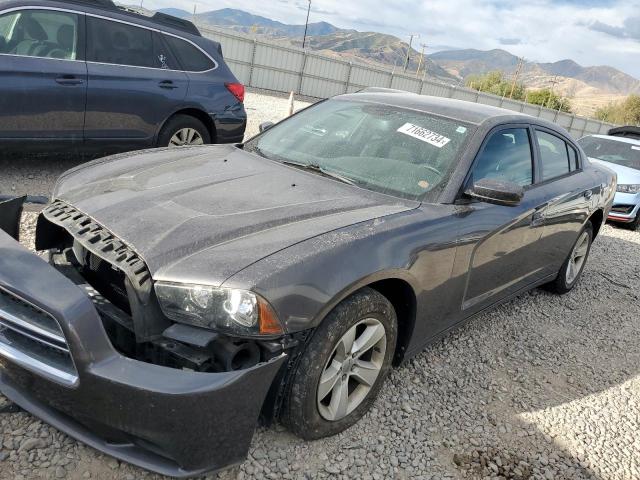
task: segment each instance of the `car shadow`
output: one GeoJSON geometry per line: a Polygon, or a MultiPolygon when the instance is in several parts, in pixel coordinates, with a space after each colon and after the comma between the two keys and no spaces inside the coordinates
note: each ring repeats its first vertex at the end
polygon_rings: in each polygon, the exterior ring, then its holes
{"type": "Polygon", "coordinates": [[[640,423],[639,374],[640,364],[640,234],[606,226],[594,245],[583,277],[573,292],[560,297],[538,288],[476,318],[392,372],[372,410],[360,422],[338,436],[305,444],[280,428],[261,429],[256,436],[245,470],[264,473],[265,458],[295,458],[301,472],[310,477],[327,475],[326,464],[334,461],[342,475],[358,475],[363,469],[350,459],[365,458],[365,472],[379,472],[384,478],[441,477],[462,478],[587,478],[592,479],[633,478],[639,467],[637,433],[640,423]]]}

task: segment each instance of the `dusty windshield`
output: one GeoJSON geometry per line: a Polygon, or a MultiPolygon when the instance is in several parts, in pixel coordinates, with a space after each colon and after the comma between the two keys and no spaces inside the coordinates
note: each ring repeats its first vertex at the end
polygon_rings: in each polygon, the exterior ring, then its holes
{"type": "Polygon", "coordinates": [[[589,157],[631,168],[640,170],[640,144],[629,143],[624,141],[619,141],[590,136],[580,139],[579,143],[582,147],[587,155],[589,157]]]}
{"type": "Polygon", "coordinates": [[[462,146],[470,132],[472,126],[420,112],[390,106],[341,100],[336,99],[327,101],[306,110],[246,144],[245,149],[271,159],[310,167],[333,174],[363,188],[412,200],[419,200],[429,193],[437,193],[445,185],[458,161],[462,146]]]}

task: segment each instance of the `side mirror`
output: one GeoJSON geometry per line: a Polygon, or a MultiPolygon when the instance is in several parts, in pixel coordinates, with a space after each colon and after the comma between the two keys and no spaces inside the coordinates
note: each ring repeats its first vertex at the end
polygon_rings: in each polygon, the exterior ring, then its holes
{"type": "Polygon", "coordinates": [[[515,206],[519,204],[524,196],[524,190],[522,186],[512,182],[494,179],[485,178],[475,182],[473,186],[465,191],[466,195],[484,202],[506,206],[515,206]]]}
{"type": "Polygon", "coordinates": [[[265,122],[264,122],[259,125],[259,132],[262,133],[267,130],[274,126],[274,123],[269,121],[265,122]]]}

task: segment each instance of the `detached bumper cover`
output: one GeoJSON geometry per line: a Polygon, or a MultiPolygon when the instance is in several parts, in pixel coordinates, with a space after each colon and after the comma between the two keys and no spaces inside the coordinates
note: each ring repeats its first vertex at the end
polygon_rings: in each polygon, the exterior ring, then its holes
{"type": "MultiPolygon", "coordinates": [[[[165,475],[185,477],[223,468],[244,461],[262,405],[275,376],[285,360],[286,354],[244,371],[221,373],[201,373],[178,370],[141,362],[123,356],[113,349],[91,300],[75,285],[37,256],[29,252],[4,233],[0,231],[0,288],[36,309],[49,314],[58,322],[77,373],[77,381],[71,384],[56,380],[56,376],[41,372],[36,362],[22,361],[0,353],[0,391],[23,408],[73,437],[101,451],[125,461],[165,475]]],[[[0,310],[0,341],[11,342],[1,334],[9,330],[0,310]]]]}

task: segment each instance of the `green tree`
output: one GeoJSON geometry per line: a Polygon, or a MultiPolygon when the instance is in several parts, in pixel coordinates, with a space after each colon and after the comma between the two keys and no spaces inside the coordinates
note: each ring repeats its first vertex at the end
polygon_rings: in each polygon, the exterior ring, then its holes
{"type": "Polygon", "coordinates": [[[596,110],[594,117],[600,120],[617,124],[634,125],[640,125],[640,95],[633,94],[628,96],[625,100],[615,103],[610,103],[606,106],[596,110]]]}
{"type": "Polygon", "coordinates": [[[540,105],[553,110],[559,110],[568,113],[572,113],[572,108],[569,100],[556,94],[548,88],[543,88],[545,89],[533,90],[528,91],[526,98],[527,102],[536,105],[540,105]]]}
{"type": "Polygon", "coordinates": [[[511,98],[515,100],[523,100],[525,95],[525,89],[524,85],[518,82],[514,84],[513,80],[507,79],[501,71],[493,71],[488,73],[480,75],[472,75],[467,78],[465,83],[467,87],[483,92],[489,93],[503,97],[511,98]]]}

